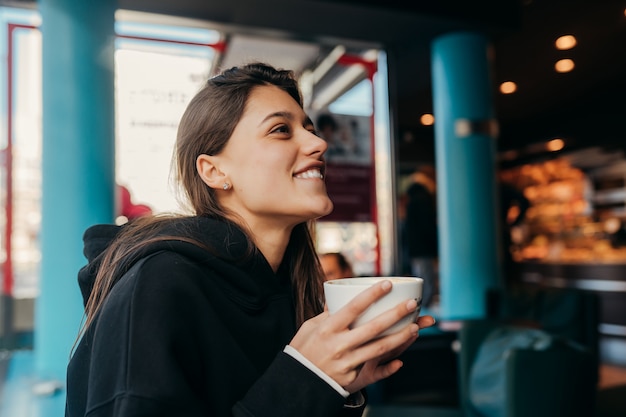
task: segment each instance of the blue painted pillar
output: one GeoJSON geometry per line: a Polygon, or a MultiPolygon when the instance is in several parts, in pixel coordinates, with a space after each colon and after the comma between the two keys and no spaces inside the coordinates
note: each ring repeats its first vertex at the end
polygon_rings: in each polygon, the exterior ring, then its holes
{"type": "Polygon", "coordinates": [[[492,102],[492,91],[490,46],[486,38],[479,34],[464,32],[444,35],[434,40],[432,46],[432,66],[436,161],[438,190],[441,310],[441,318],[454,320],[484,317],[486,289],[500,285],[496,200],[495,167],[495,142],[497,131],[492,102]]]}
{"type": "Polygon", "coordinates": [[[35,316],[35,370],[42,379],[58,379],[64,381],[68,358],[79,329],[83,312],[82,301],[77,282],[77,272],[86,262],[83,256],[82,235],[87,226],[97,223],[114,221],[114,15],[117,2],[110,0],[39,0],[43,46],[42,66],[43,122],[43,163],[41,248],[42,252],[40,294],[36,301],[35,316]]]}

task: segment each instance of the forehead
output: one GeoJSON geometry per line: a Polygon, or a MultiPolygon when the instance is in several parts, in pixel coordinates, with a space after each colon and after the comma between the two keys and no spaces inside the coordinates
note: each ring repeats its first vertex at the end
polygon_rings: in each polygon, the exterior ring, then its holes
{"type": "Polygon", "coordinates": [[[244,116],[247,114],[270,114],[279,111],[287,111],[295,114],[304,113],[297,101],[292,98],[287,92],[276,86],[272,85],[261,85],[253,88],[250,92],[244,110],[244,116]]]}
{"type": "Polygon", "coordinates": [[[324,265],[328,267],[338,267],[338,261],[336,257],[332,255],[322,255],[320,259],[323,265],[324,265]]]}

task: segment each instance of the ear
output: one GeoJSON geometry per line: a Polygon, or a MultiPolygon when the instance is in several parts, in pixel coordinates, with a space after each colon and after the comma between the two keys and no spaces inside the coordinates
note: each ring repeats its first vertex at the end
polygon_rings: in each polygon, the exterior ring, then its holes
{"type": "Polygon", "coordinates": [[[202,154],[197,157],[196,164],[196,168],[199,175],[205,184],[214,189],[221,189],[227,178],[226,174],[219,170],[218,165],[220,157],[202,154]]]}

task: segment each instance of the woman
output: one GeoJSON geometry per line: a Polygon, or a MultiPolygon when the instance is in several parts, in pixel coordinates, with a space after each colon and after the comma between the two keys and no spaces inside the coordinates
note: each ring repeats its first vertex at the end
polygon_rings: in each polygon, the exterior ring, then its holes
{"type": "Polygon", "coordinates": [[[354,276],[353,269],[351,264],[343,253],[337,252],[326,252],[318,255],[321,267],[325,276],[325,280],[329,280],[352,277],[354,276]]]}
{"type": "MultiPolygon", "coordinates": [[[[309,222],[333,210],[323,181],[325,141],[316,136],[311,122],[304,112],[298,87],[292,73],[258,63],[231,69],[211,79],[192,100],[180,122],[175,152],[175,170],[193,210],[194,216],[140,218],[118,229],[114,226],[96,225],[85,233],[85,253],[90,263],[80,271],[79,279],[86,302],[86,319],[82,335],[69,364],[66,416],[324,416],[361,415],[364,406],[363,391],[366,386],[397,372],[402,362],[394,358],[416,340],[419,327],[416,323],[393,335],[376,339],[376,335],[417,307],[411,299],[356,330],[347,327],[369,305],[389,291],[390,283],[381,284],[363,293],[347,307],[330,317],[321,307],[323,277],[309,230],[309,222]]],[[[418,322],[421,328],[434,324],[432,317],[422,317],[418,322]]]]}

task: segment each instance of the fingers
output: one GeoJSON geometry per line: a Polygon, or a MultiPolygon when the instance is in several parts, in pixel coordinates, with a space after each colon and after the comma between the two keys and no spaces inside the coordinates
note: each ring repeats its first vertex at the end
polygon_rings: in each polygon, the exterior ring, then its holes
{"type": "MultiPolygon", "coordinates": [[[[396,348],[400,353],[414,342],[417,336],[408,331],[410,329],[405,329],[397,333],[377,340],[354,351],[354,357],[359,357],[365,360],[362,367],[358,365],[360,368],[356,377],[350,384],[350,389],[345,387],[348,391],[352,392],[352,388],[361,388],[377,381],[388,377],[395,373],[401,368],[403,364],[401,360],[389,355],[395,349],[389,350],[389,346],[396,346],[408,335],[408,340],[401,345],[402,349],[396,348]],[[387,352],[387,354],[379,354],[382,352],[387,352]]],[[[410,326],[417,326],[413,324],[410,326]]]]}
{"type": "Polygon", "coordinates": [[[403,366],[403,362],[397,359],[381,365],[378,361],[371,361],[364,364],[358,375],[357,379],[350,384],[344,387],[348,391],[352,393],[380,380],[387,378],[395,373],[403,366]]]}
{"type": "Polygon", "coordinates": [[[331,315],[328,310],[308,320],[303,324],[290,343],[297,350],[342,386],[353,385],[357,387],[365,386],[367,381],[372,382],[383,379],[396,372],[403,364],[396,358],[404,351],[417,339],[419,329],[431,326],[436,322],[432,316],[422,316],[399,331],[386,336],[378,336],[385,330],[417,309],[417,302],[411,299],[401,303],[352,330],[348,330],[348,326],[374,302],[387,294],[390,288],[381,282],[365,290],[343,308],[331,315]]]}
{"type": "MultiPolygon", "coordinates": [[[[418,337],[419,326],[415,323],[411,323],[401,330],[395,333],[372,340],[368,343],[365,343],[354,349],[350,358],[355,367],[362,363],[366,362],[375,358],[391,358],[396,356],[410,346],[418,337]]],[[[369,326],[365,325],[351,331],[352,334],[361,329],[361,327],[365,328],[369,326]]]]}
{"type": "Polygon", "coordinates": [[[369,288],[361,292],[342,308],[333,314],[333,322],[337,329],[348,327],[359,316],[373,303],[377,300],[381,298],[391,290],[392,286],[391,281],[386,280],[372,286],[369,288]]]}
{"type": "Polygon", "coordinates": [[[374,382],[387,378],[392,375],[396,373],[403,365],[402,361],[398,359],[386,363],[383,365],[378,366],[373,373],[372,378],[374,382]]]}
{"type": "Polygon", "coordinates": [[[417,322],[418,326],[419,324],[420,329],[427,328],[433,326],[436,322],[435,318],[429,315],[425,316],[422,316],[418,317],[417,322]]]}
{"type": "MultiPolygon", "coordinates": [[[[416,300],[410,299],[405,302],[400,304],[370,320],[364,324],[358,326],[351,331],[354,336],[356,336],[355,340],[360,344],[375,338],[383,332],[411,313],[415,312],[418,306],[416,300]]],[[[419,328],[416,326],[415,331],[419,328]]]]}
{"type": "Polygon", "coordinates": [[[419,333],[409,339],[404,343],[381,357],[381,363],[397,357],[410,347],[416,340],[419,336],[419,333]]]}

